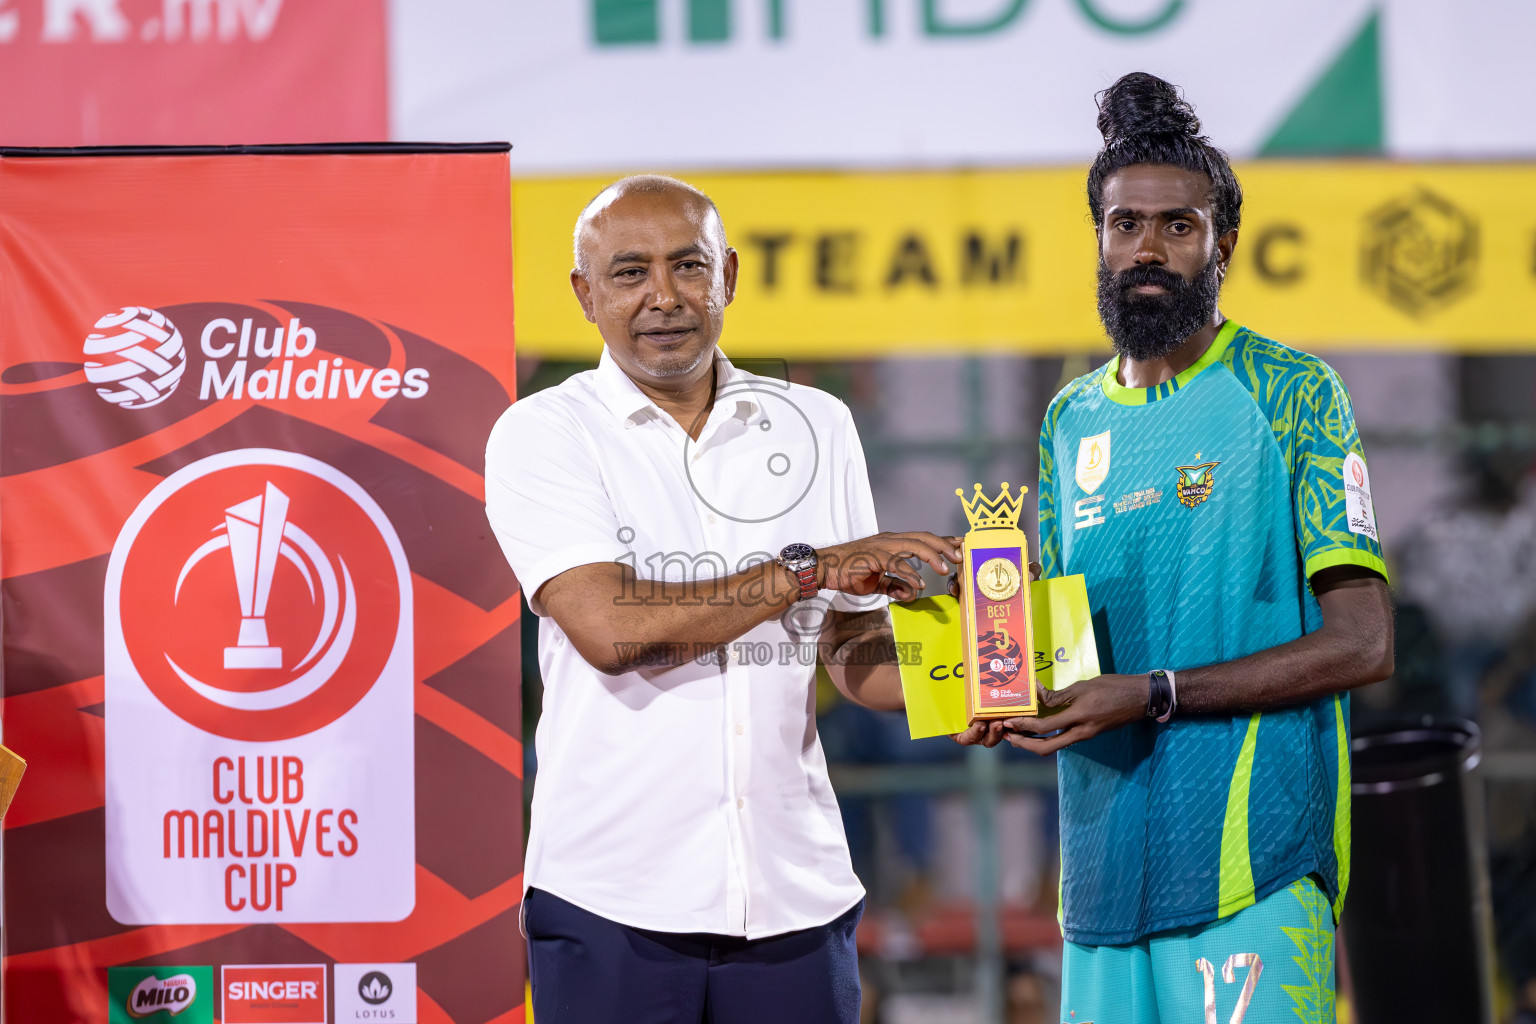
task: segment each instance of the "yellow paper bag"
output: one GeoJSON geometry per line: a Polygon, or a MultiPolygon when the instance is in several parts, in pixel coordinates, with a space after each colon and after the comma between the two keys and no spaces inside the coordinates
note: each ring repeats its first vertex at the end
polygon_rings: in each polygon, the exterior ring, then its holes
{"type": "MultiPolygon", "coordinates": [[[[955,598],[944,596],[890,605],[900,660],[900,669],[911,738],[956,734],[969,725],[963,680],[963,651],[959,605],[955,598]]],[[[1034,645],[1033,657],[1038,680],[1051,690],[1100,673],[1084,577],[1077,575],[1033,582],[1030,591],[1034,645]]]]}

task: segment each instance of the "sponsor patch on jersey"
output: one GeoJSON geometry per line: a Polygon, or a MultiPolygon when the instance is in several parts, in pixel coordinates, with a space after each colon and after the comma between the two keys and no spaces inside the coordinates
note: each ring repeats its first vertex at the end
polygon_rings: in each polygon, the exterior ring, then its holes
{"type": "Polygon", "coordinates": [[[1093,526],[1105,522],[1103,507],[1105,499],[1102,495],[1078,499],[1075,506],[1076,519],[1074,523],[1074,530],[1093,526]]]}
{"type": "Polygon", "coordinates": [[[1111,449],[1111,433],[1107,431],[1102,434],[1081,438],[1076,468],[1075,479],[1085,493],[1092,494],[1103,484],[1109,470],[1111,449]]]}
{"type": "Polygon", "coordinates": [[[1366,462],[1357,454],[1352,452],[1345,457],[1342,467],[1347,521],[1350,532],[1366,536],[1375,542],[1379,540],[1366,462]]]}
{"type": "Polygon", "coordinates": [[[1221,462],[1212,461],[1194,465],[1174,467],[1178,475],[1177,492],[1180,502],[1188,508],[1195,508],[1207,500],[1214,489],[1214,470],[1221,462]]]}

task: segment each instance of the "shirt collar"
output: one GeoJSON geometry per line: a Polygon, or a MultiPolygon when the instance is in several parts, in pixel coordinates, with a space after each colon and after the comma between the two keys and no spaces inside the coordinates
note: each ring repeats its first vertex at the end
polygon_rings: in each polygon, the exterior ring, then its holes
{"type": "MultiPolygon", "coordinates": [[[[653,417],[662,417],[666,415],[621,368],[605,345],[596,371],[594,386],[604,405],[624,424],[631,425],[653,417]]],[[[705,433],[711,433],[715,425],[723,418],[732,417],[748,422],[761,411],[761,403],[752,384],[755,377],[733,366],[725,355],[717,349],[715,365],[717,387],[715,407],[711,412],[705,433]]]]}
{"type": "Polygon", "coordinates": [[[604,404],[621,422],[630,423],[643,419],[642,412],[660,416],[660,411],[628,376],[613,358],[605,344],[594,379],[594,387],[604,404]]]}

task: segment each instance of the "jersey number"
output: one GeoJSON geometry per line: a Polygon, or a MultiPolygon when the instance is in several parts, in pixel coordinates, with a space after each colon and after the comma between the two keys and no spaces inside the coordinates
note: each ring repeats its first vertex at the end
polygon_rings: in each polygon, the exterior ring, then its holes
{"type": "MultiPolygon", "coordinates": [[[[1235,984],[1235,969],[1245,967],[1249,968],[1229,1024],[1241,1024],[1248,1009],[1263,968],[1261,957],[1254,953],[1238,953],[1230,955],[1221,969],[1223,981],[1228,984],[1235,984]]],[[[1195,967],[1203,974],[1204,992],[1204,1024],[1218,1024],[1216,1005],[1215,978],[1216,970],[1211,962],[1203,958],[1198,958],[1195,967]]]]}

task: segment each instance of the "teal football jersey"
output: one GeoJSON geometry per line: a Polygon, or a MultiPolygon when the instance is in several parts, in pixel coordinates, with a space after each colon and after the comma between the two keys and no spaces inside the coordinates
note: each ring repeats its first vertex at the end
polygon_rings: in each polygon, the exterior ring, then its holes
{"type": "MultiPolygon", "coordinates": [[[[1295,639],[1321,625],[1321,610],[1306,580],[1319,569],[1344,564],[1364,565],[1386,577],[1363,455],[1347,392],[1337,374],[1322,361],[1227,322],[1200,361],[1157,388],[1127,388],[1116,381],[1118,359],[1070,384],[1051,404],[1041,434],[1040,533],[1044,576],[1084,574],[1104,673],[1139,673],[1227,662],[1295,639]]],[[[1260,714],[1176,716],[1170,723],[1137,722],[1074,745],[1059,754],[1063,929],[1067,939],[1084,945],[1112,945],[1225,917],[1308,875],[1315,875],[1338,912],[1348,882],[1349,807],[1348,698],[1341,695],[1260,714]]]]}

